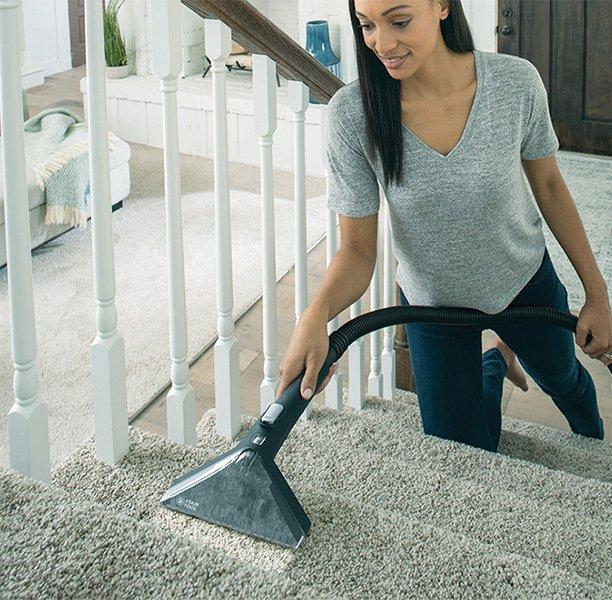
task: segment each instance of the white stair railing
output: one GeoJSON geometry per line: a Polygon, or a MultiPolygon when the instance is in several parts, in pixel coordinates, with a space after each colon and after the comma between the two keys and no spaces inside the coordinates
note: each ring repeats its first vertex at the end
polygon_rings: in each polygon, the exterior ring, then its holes
{"type": "Polygon", "coordinates": [[[11,349],[15,372],[13,382],[15,401],[8,415],[9,454],[11,467],[26,476],[45,482],[50,480],[48,417],[47,406],[39,395],[36,361],[37,349],[34,304],[26,171],[21,80],[19,30],[19,12],[22,0],[0,0],[0,111],[2,127],[2,141],[8,287],[11,331],[11,349]]]}
{"type": "Polygon", "coordinates": [[[95,298],[97,307],[95,319],[97,334],[91,348],[92,381],[96,456],[102,461],[112,465],[116,464],[127,454],[129,443],[125,372],[124,341],[117,331],[117,312],[115,304],[115,281],[111,205],[107,112],[102,3],[97,0],[85,0],[86,59],[87,67],[87,101],[89,144],[89,163],[92,207],[91,211],[95,298]]]}
{"type": "Polygon", "coordinates": [[[232,440],[239,431],[241,422],[240,409],[240,389],[239,346],[234,334],[233,307],[233,283],[231,249],[231,227],[229,186],[226,91],[226,63],[231,50],[231,29],[219,20],[205,18],[205,39],[206,53],[212,64],[211,68],[213,80],[214,174],[216,257],[218,328],[218,338],[214,348],[216,430],[218,434],[232,440]]]}
{"type": "MultiPolygon", "coordinates": [[[[370,334],[370,372],[368,378],[368,390],[369,394],[382,397],[383,391],[383,377],[381,365],[381,330],[376,330],[370,334]]],[[[370,286],[370,312],[381,308],[380,253],[377,251],[377,257],[370,286]]],[[[381,223],[380,215],[378,219],[377,239],[380,239],[381,223]]],[[[379,194],[383,193],[379,187],[379,194]]]]}
{"type": "MultiPolygon", "coordinates": [[[[338,411],[342,411],[343,401],[343,373],[340,367],[340,361],[336,362],[336,370],[331,377],[324,391],[325,402],[325,406],[338,411]]],[[[337,214],[334,210],[328,209],[327,214],[326,264],[328,268],[338,249],[337,214]]],[[[327,330],[328,336],[339,327],[339,315],[337,315],[327,323],[327,330]]],[[[324,127],[322,124],[322,134],[324,140],[326,136],[324,127]]],[[[322,121],[327,113],[325,109],[322,113],[322,121]]]]}
{"type": "MultiPolygon", "coordinates": [[[[0,0],[0,106],[3,128],[3,151],[9,294],[13,359],[15,366],[15,403],[8,416],[11,466],[22,473],[46,482],[50,477],[47,407],[38,394],[38,378],[36,368],[36,341],[23,128],[18,45],[18,12],[21,0],[0,0]]],[[[91,347],[91,357],[96,457],[109,464],[117,464],[127,453],[129,444],[125,373],[124,341],[117,331],[104,52],[101,2],[85,0],[87,76],[87,105],[89,130],[92,213],[92,243],[97,335],[91,347]]],[[[154,47],[154,71],[159,78],[163,101],[164,163],[167,237],[171,375],[172,387],[167,397],[168,435],[175,442],[195,444],[195,395],[188,379],[188,349],[182,226],[177,93],[181,65],[180,0],[152,0],[154,47]]],[[[235,438],[241,425],[239,351],[234,332],[227,131],[226,64],[231,48],[231,29],[218,19],[205,19],[206,53],[212,63],[218,336],[215,346],[215,384],[217,433],[229,439],[235,438]]],[[[254,127],[259,139],[261,178],[263,323],[264,378],[260,387],[260,407],[262,412],[273,402],[280,381],[278,371],[274,195],[273,182],[273,136],[277,126],[276,103],[276,63],[266,55],[253,54],[254,127]]],[[[309,88],[300,81],[289,81],[288,106],[293,111],[294,133],[295,265],[295,323],[308,305],[305,169],[305,112],[308,108],[309,88]]],[[[395,387],[395,355],[391,328],[387,328],[381,360],[380,331],[370,334],[371,354],[368,393],[392,398],[395,387]]],[[[360,339],[349,347],[350,406],[363,408],[364,344],[360,339]]],[[[393,306],[391,231],[386,217],[384,229],[384,306],[393,306]]],[[[325,390],[325,406],[342,411],[343,374],[338,367],[325,390]]],[[[327,266],[338,251],[337,213],[327,210],[327,266]]],[[[378,257],[371,283],[371,311],[381,307],[380,261],[378,257]]],[[[321,106],[321,141],[327,140],[328,110],[321,106]]],[[[350,306],[350,319],[361,314],[362,298],[350,306]]],[[[328,334],[339,328],[338,315],[328,323],[328,334]]],[[[300,418],[307,419],[313,407],[310,403],[300,418]]],[[[322,142],[324,166],[327,162],[326,147],[322,142]]]]}
{"type": "MultiPolygon", "coordinates": [[[[359,410],[363,408],[365,399],[364,372],[365,374],[365,349],[363,336],[350,345],[348,349],[349,375],[349,406],[355,409],[359,410]]],[[[362,315],[362,299],[360,298],[350,306],[349,313],[350,320],[362,315]]]]}
{"type": "MultiPolygon", "coordinates": [[[[232,31],[218,19],[206,19],[206,52],[212,63],[215,135],[215,194],[217,201],[217,255],[219,299],[219,339],[215,348],[215,383],[218,433],[228,438],[234,438],[240,425],[239,378],[237,363],[237,347],[232,319],[232,288],[227,145],[227,118],[225,76],[232,31]]],[[[260,408],[262,412],[274,401],[279,382],[278,367],[274,197],[273,192],[273,137],[277,126],[276,63],[266,55],[253,54],[253,69],[254,124],[260,149],[262,220],[262,276],[264,376],[260,388],[260,408]]],[[[288,84],[288,106],[293,112],[294,134],[295,258],[295,320],[296,324],[308,304],[306,240],[304,114],[308,106],[309,89],[301,82],[291,80],[288,84]]],[[[368,390],[370,394],[392,398],[395,388],[395,353],[393,349],[393,328],[386,328],[384,346],[381,353],[381,331],[370,334],[371,356],[368,390]]],[[[392,257],[390,227],[384,220],[384,273],[378,257],[371,283],[371,310],[393,305],[392,257]],[[381,273],[384,280],[384,305],[381,301],[381,273]]],[[[350,404],[356,408],[362,408],[364,399],[364,340],[358,340],[349,348],[350,384],[350,404]]],[[[325,405],[336,410],[342,410],[343,374],[339,366],[325,389],[325,405]]],[[[327,266],[338,250],[337,217],[336,212],[327,210],[327,266]]],[[[321,107],[321,139],[326,140],[327,108],[321,107]]],[[[351,306],[350,319],[361,314],[361,298],[351,306]]],[[[328,323],[328,334],[339,327],[339,315],[328,323]]],[[[312,409],[310,403],[300,418],[307,419],[312,409]]],[[[323,164],[326,164],[326,149],[323,145],[323,164]]]]}
{"type": "MultiPolygon", "coordinates": [[[[301,81],[288,81],[288,105],[293,112],[294,154],[293,158],[294,172],[294,245],[295,267],[294,271],[295,317],[295,324],[297,324],[302,314],[308,305],[307,248],[306,184],[305,163],[305,112],[309,105],[309,88],[301,81]]],[[[300,418],[307,421],[312,411],[312,403],[308,403],[300,418]]]]}
{"type": "Polygon", "coordinates": [[[276,279],[274,201],[273,178],[273,135],[277,126],[276,101],[276,63],[267,56],[256,53],[253,57],[253,87],[255,130],[259,137],[261,181],[262,223],[262,244],[263,329],[264,375],[260,388],[260,407],[262,412],[275,401],[276,391],[280,382],[278,371],[276,279]]]}
{"type": "MultiPolygon", "coordinates": [[[[384,233],[384,247],[383,254],[384,258],[383,281],[384,307],[390,307],[395,305],[394,294],[394,284],[392,238],[388,207],[388,204],[385,198],[385,203],[381,202],[381,209],[384,205],[384,219],[383,223],[384,233]]],[[[381,358],[383,378],[383,389],[382,398],[391,400],[395,397],[396,381],[396,362],[394,346],[394,326],[390,326],[383,329],[383,350],[381,358]]],[[[381,192],[381,201],[385,194],[381,192]]]]}
{"type": "MultiPolygon", "coordinates": [[[[340,367],[340,360],[336,364],[336,370],[333,374],[324,390],[325,406],[338,411],[342,411],[343,401],[343,373],[340,367]]],[[[339,244],[338,239],[338,217],[335,211],[327,209],[326,263],[328,268],[337,252],[339,244]]],[[[328,111],[326,106],[321,112],[321,140],[327,140],[328,136],[328,111]]],[[[326,179],[326,198],[329,188],[329,172],[327,162],[326,144],[322,143],[322,161],[325,167],[326,179]]],[[[327,323],[327,331],[328,335],[337,329],[339,325],[339,315],[337,315],[327,323]]]]}
{"type": "Polygon", "coordinates": [[[171,364],[170,371],[172,385],[166,397],[168,439],[190,445],[196,445],[196,404],[194,391],[189,382],[188,345],[185,288],[182,220],[177,97],[177,80],[182,68],[181,43],[180,0],[152,0],[153,69],[160,81],[160,89],[162,93],[164,170],[167,241],[167,279],[169,302],[169,340],[171,364]]]}
{"type": "Polygon", "coordinates": [[[297,81],[288,81],[288,105],[293,112],[294,154],[293,160],[294,170],[294,213],[295,301],[295,321],[296,325],[308,304],[307,255],[307,226],[306,203],[305,144],[305,113],[309,103],[309,89],[304,83],[297,81]]]}

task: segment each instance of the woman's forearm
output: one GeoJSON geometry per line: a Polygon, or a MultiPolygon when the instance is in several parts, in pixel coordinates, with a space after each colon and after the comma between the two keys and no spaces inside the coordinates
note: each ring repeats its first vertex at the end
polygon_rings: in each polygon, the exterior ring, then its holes
{"type": "Polygon", "coordinates": [[[375,263],[375,257],[368,257],[363,253],[349,246],[341,246],[330,263],[323,279],[319,285],[315,295],[306,312],[325,316],[327,322],[339,314],[363,295],[367,289],[371,280],[375,263]]]}
{"type": "Polygon", "coordinates": [[[590,246],[581,220],[573,199],[563,179],[561,178],[544,194],[540,193],[537,199],[538,205],[551,231],[565,252],[582,282],[587,298],[608,298],[607,284],[600,271],[590,246]]]}

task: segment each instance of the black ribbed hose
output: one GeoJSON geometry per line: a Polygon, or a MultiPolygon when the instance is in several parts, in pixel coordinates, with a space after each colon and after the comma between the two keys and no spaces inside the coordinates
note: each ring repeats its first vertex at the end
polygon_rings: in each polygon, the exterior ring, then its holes
{"type": "MultiPolygon", "coordinates": [[[[455,325],[477,325],[485,329],[491,329],[496,325],[517,322],[537,322],[557,325],[575,333],[578,317],[551,307],[530,305],[511,308],[494,314],[489,314],[473,309],[449,307],[411,306],[393,306],[372,311],[350,320],[329,335],[329,350],[318,376],[313,391],[318,388],[327,375],[332,364],[338,361],[352,343],[367,334],[380,329],[395,325],[413,322],[422,322],[455,325]]],[[[273,458],[309,402],[302,397],[300,390],[305,371],[291,382],[275,402],[284,406],[281,414],[273,424],[267,426],[258,421],[252,428],[250,433],[263,432],[270,438],[265,451],[273,458]]],[[[587,344],[592,337],[588,333],[587,344]]],[[[612,365],[608,365],[608,368],[612,374],[612,365]]],[[[249,434],[244,441],[252,438],[249,434]]]]}
{"type": "MultiPolygon", "coordinates": [[[[394,325],[412,322],[422,322],[457,325],[479,325],[484,329],[494,328],[495,325],[516,322],[543,322],[559,326],[575,333],[578,318],[573,315],[548,306],[534,306],[530,305],[511,308],[495,314],[489,314],[473,309],[446,307],[412,306],[397,306],[380,309],[364,314],[347,322],[330,335],[330,350],[329,357],[333,357],[332,364],[342,356],[350,344],[364,335],[379,329],[394,325]]],[[[587,344],[591,338],[590,332],[587,337],[587,344]]],[[[608,365],[609,369],[612,373],[612,365],[608,365]]]]}

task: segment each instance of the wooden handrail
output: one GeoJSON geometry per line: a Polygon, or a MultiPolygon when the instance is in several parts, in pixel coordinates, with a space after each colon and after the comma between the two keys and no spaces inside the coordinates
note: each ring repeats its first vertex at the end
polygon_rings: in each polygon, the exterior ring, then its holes
{"type": "Polygon", "coordinates": [[[309,87],[311,95],[318,101],[326,104],[338,89],[346,84],[334,75],[289,36],[246,0],[181,0],[182,3],[201,17],[219,19],[232,29],[232,39],[252,53],[266,55],[275,61],[278,73],[287,79],[301,81],[309,87]]]}

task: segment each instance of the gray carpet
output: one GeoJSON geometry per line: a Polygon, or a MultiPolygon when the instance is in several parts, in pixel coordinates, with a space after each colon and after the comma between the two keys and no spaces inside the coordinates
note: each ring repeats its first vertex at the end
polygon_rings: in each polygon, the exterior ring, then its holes
{"type": "MultiPolygon", "coordinates": [[[[609,444],[536,425],[528,427],[505,417],[500,453],[492,453],[422,434],[415,394],[399,391],[394,403],[369,396],[363,412],[346,407],[341,415],[315,403],[310,421],[299,421],[277,456],[277,463],[313,522],[310,535],[296,552],[159,507],[159,499],[170,483],[183,472],[210,459],[233,444],[215,435],[213,409],[207,412],[198,427],[198,448],[186,448],[132,427],[130,453],[116,468],[95,461],[92,439],[53,471],[54,494],[40,490],[42,509],[33,501],[33,490],[12,476],[4,487],[12,486],[0,505],[1,565],[9,575],[7,593],[61,589],[56,581],[88,586],[90,577],[97,578],[101,598],[114,589],[100,573],[124,574],[125,590],[141,576],[146,590],[160,586],[154,595],[161,598],[169,587],[154,573],[161,568],[185,598],[213,597],[219,586],[230,585],[232,572],[243,582],[249,573],[258,573],[251,584],[226,590],[230,598],[310,596],[350,598],[608,598],[612,597],[612,481],[612,455],[609,444]],[[203,596],[193,586],[208,565],[210,596],[203,596]],[[128,532],[133,554],[124,554],[122,528],[128,532]],[[42,534],[45,506],[51,510],[42,534]],[[51,546],[59,552],[57,561],[49,551],[51,546]],[[188,551],[197,548],[199,563],[188,551]],[[303,587],[288,590],[289,582],[303,587]]],[[[241,436],[255,419],[243,414],[241,436]]]]}

